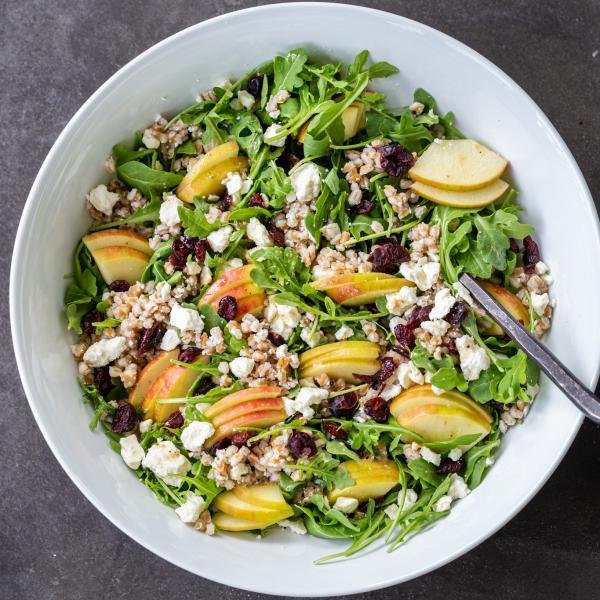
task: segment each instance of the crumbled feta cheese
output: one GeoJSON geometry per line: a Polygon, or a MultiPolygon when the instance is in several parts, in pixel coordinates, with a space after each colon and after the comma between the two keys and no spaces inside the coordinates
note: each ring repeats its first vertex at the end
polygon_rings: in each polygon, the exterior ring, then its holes
{"type": "Polygon", "coordinates": [[[328,397],[328,392],[326,389],[311,387],[302,387],[294,399],[283,397],[284,407],[287,415],[291,416],[299,412],[304,418],[309,419],[314,416],[314,410],[311,405],[319,404],[328,397]]]}
{"type": "Polygon", "coordinates": [[[490,365],[490,360],[484,349],[477,345],[472,337],[468,335],[464,335],[456,339],[456,347],[459,354],[460,366],[464,376],[467,381],[473,381],[479,378],[480,373],[484,370],[488,369],[490,365]]]}
{"type": "Polygon", "coordinates": [[[195,404],[195,408],[198,412],[203,413],[211,406],[213,405],[210,403],[204,402],[206,403],[199,403],[195,404]]]}
{"type": "Polygon", "coordinates": [[[434,452],[425,446],[421,448],[421,457],[426,461],[436,466],[439,466],[441,462],[441,455],[434,452]]]}
{"type": "Polygon", "coordinates": [[[205,266],[203,266],[200,275],[200,283],[202,286],[207,285],[212,281],[212,273],[209,267],[205,266]]]}
{"type": "Polygon", "coordinates": [[[160,221],[165,225],[170,227],[180,223],[180,219],[178,211],[178,208],[183,205],[182,201],[174,195],[168,195],[162,203],[159,212],[160,221]]]}
{"type": "Polygon", "coordinates": [[[190,492],[186,492],[186,501],[179,508],[175,509],[176,514],[177,514],[183,523],[195,523],[199,518],[205,504],[205,499],[201,496],[190,492]]]}
{"type": "Polygon", "coordinates": [[[415,442],[409,444],[405,444],[403,448],[403,453],[407,460],[408,461],[416,460],[421,458],[421,449],[420,445],[415,442]]]}
{"type": "Polygon", "coordinates": [[[129,468],[136,470],[138,469],[145,455],[145,453],[136,436],[134,435],[129,435],[120,438],[120,453],[123,460],[129,468]]]}
{"type": "Polygon", "coordinates": [[[160,140],[156,137],[151,129],[145,129],[142,138],[142,142],[146,147],[151,149],[155,149],[159,148],[160,144],[160,140]]]}
{"type": "Polygon", "coordinates": [[[393,503],[384,508],[384,512],[392,521],[396,521],[395,520],[398,515],[400,511],[399,507],[397,504],[393,503]]]}
{"type": "Polygon", "coordinates": [[[243,178],[239,172],[228,172],[225,178],[221,182],[226,188],[228,195],[232,197],[234,203],[236,203],[241,197],[243,190],[243,178]]]}
{"type": "Polygon", "coordinates": [[[253,359],[245,357],[237,357],[230,362],[230,370],[233,375],[239,379],[242,379],[249,376],[252,371],[254,367],[255,362],[253,359]]]}
{"type": "Polygon", "coordinates": [[[543,316],[546,309],[550,301],[548,293],[539,294],[535,293],[531,293],[530,297],[531,299],[531,304],[533,309],[538,316],[543,316]]]}
{"type": "Polygon", "coordinates": [[[192,453],[196,453],[201,451],[206,441],[214,434],[215,430],[214,426],[210,422],[202,421],[192,421],[189,425],[184,428],[181,433],[181,441],[185,449],[192,453]]]}
{"type": "Polygon", "coordinates": [[[254,96],[245,90],[241,90],[237,92],[237,97],[243,107],[247,109],[251,109],[254,106],[255,100],[254,96]]]}
{"type": "Polygon", "coordinates": [[[436,512],[444,512],[450,509],[452,502],[452,498],[448,495],[444,495],[434,504],[433,509],[436,512]]]}
{"type": "Polygon", "coordinates": [[[181,484],[181,475],[185,475],[191,467],[191,463],[178,449],[171,441],[164,440],[155,444],[149,448],[142,462],[143,467],[151,470],[155,475],[163,480],[167,485],[178,486],[181,484]]]}
{"type": "Polygon", "coordinates": [[[406,285],[397,292],[386,295],[386,306],[389,312],[394,315],[401,315],[409,308],[417,302],[417,287],[406,285]]]}
{"type": "Polygon", "coordinates": [[[102,339],[88,347],[83,357],[84,362],[91,367],[96,368],[105,366],[119,357],[123,353],[127,346],[126,338],[122,336],[118,336],[108,339],[102,339]]]}
{"type": "Polygon", "coordinates": [[[471,491],[464,480],[460,475],[456,474],[452,474],[450,486],[448,490],[448,495],[453,499],[461,499],[467,496],[471,491]]]}
{"type": "Polygon", "coordinates": [[[169,327],[165,332],[160,344],[160,349],[165,351],[169,351],[175,349],[181,342],[178,334],[176,330],[169,327]]]}
{"type": "Polygon", "coordinates": [[[300,335],[300,338],[312,348],[320,344],[325,338],[323,332],[319,329],[313,331],[311,326],[307,328],[302,328],[300,335]]]}
{"type": "Polygon", "coordinates": [[[316,164],[312,162],[307,162],[302,164],[293,170],[290,179],[292,187],[296,195],[297,200],[301,202],[309,202],[317,198],[319,194],[321,186],[321,178],[319,170],[316,164]]]}
{"type": "Polygon", "coordinates": [[[282,529],[287,529],[296,534],[305,535],[307,532],[306,528],[302,520],[293,520],[285,519],[277,523],[282,529]]]}
{"type": "Polygon", "coordinates": [[[339,225],[336,223],[329,223],[321,228],[321,232],[328,241],[331,241],[341,235],[341,231],[339,225]]]}
{"type": "Polygon", "coordinates": [[[400,364],[397,370],[397,379],[400,385],[405,389],[410,387],[415,384],[420,385],[424,383],[424,377],[422,373],[411,360],[400,364]]]}
{"type": "Polygon", "coordinates": [[[145,419],[139,423],[139,429],[140,433],[145,433],[151,429],[153,421],[152,419],[145,419]]]}
{"type": "Polygon", "coordinates": [[[242,267],[244,263],[243,262],[240,258],[232,258],[227,261],[222,265],[221,269],[221,273],[224,273],[228,271],[242,267]]]}
{"type": "Polygon", "coordinates": [[[403,513],[411,509],[416,503],[418,499],[418,494],[412,489],[407,489],[403,504],[400,506],[401,501],[402,503],[402,495],[403,493],[401,489],[398,495],[398,505],[401,509],[403,513]]]}
{"type": "Polygon", "coordinates": [[[464,285],[460,282],[454,282],[453,287],[459,297],[463,300],[470,306],[474,306],[474,301],[470,293],[464,285]]]}
{"type": "Polygon", "coordinates": [[[463,453],[461,449],[459,448],[455,448],[451,450],[450,450],[448,454],[448,458],[453,461],[457,461],[461,458],[463,453]]]}
{"type": "Polygon", "coordinates": [[[401,275],[410,281],[414,282],[421,291],[427,291],[433,286],[439,277],[440,269],[439,263],[435,262],[426,262],[422,265],[420,261],[416,263],[411,261],[403,263],[400,266],[401,275]]]}
{"type": "Polygon", "coordinates": [[[110,192],[104,184],[102,184],[91,190],[88,196],[88,199],[94,208],[106,215],[111,216],[115,204],[119,201],[120,197],[118,193],[110,192]]]}
{"type": "Polygon", "coordinates": [[[257,247],[268,247],[273,245],[273,242],[266,228],[255,216],[249,219],[246,229],[247,238],[254,242],[257,247]]]}
{"type": "Polygon", "coordinates": [[[229,244],[229,239],[233,232],[233,228],[229,225],[228,225],[210,233],[206,238],[211,248],[215,252],[223,252],[229,244]]]}
{"type": "Polygon", "coordinates": [[[204,328],[204,320],[197,310],[193,309],[185,308],[176,303],[172,306],[169,321],[172,326],[177,328],[182,331],[191,330],[197,333],[201,333],[204,328]]]}
{"type": "Polygon", "coordinates": [[[287,341],[294,330],[299,324],[301,319],[301,315],[297,307],[279,304],[271,299],[265,308],[264,315],[265,319],[269,324],[269,329],[281,336],[287,341]]]}
{"type": "Polygon", "coordinates": [[[444,287],[435,294],[434,306],[430,312],[429,318],[432,320],[443,319],[454,305],[456,301],[448,288],[444,287]]]}
{"type": "Polygon", "coordinates": [[[271,146],[276,147],[284,147],[286,139],[287,135],[279,139],[272,139],[276,136],[284,129],[281,125],[277,124],[272,124],[264,131],[263,138],[265,143],[271,146]]]}
{"type": "Polygon", "coordinates": [[[536,274],[541,275],[539,276],[544,275],[548,273],[549,271],[549,267],[542,261],[538,261],[535,265],[535,270],[536,274]]]}
{"type": "Polygon", "coordinates": [[[343,340],[353,337],[354,333],[352,329],[348,326],[346,325],[342,325],[335,333],[335,338],[340,341],[343,340]]]}
{"type": "Polygon", "coordinates": [[[358,507],[359,503],[357,499],[349,497],[341,496],[336,499],[336,500],[332,508],[338,510],[343,513],[349,514],[354,512],[358,507]]]}
{"type": "Polygon", "coordinates": [[[425,331],[429,333],[433,336],[444,336],[450,327],[449,323],[441,319],[435,319],[421,322],[420,327],[425,331]]]}
{"type": "Polygon", "coordinates": [[[386,230],[385,229],[385,228],[381,222],[373,220],[371,224],[371,230],[375,233],[381,233],[386,230]]]}

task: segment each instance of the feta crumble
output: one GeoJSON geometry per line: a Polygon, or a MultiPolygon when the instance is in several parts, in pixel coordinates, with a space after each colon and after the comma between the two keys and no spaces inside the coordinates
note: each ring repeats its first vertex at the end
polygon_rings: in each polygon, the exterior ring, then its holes
{"type": "Polygon", "coordinates": [[[176,330],[169,327],[165,332],[160,344],[160,349],[166,351],[170,351],[176,348],[181,342],[180,338],[176,330]]]}
{"type": "Polygon", "coordinates": [[[440,264],[436,262],[424,262],[420,261],[416,262],[404,262],[400,266],[400,271],[404,278],[415,283],[421,291],[428,291],[435,283],[438,280],[440,272],[440,264]]]}
{"type": "Polygon", "coordinates": [[[237,92],[237,97],[243,107],[249,110],[254,106],[255,100],[254,96],[245,90],[241,90],[237,92]]]}
{"type": "Polygon", "coordinates": [[[477,345],[472,337],[468,335],[464,335],[456,339],[456,347],[459,354],[460,366],[464,376],[467,381],[473,381],[479,378],[481,372],[490,367],[490,360],[484,349],[477,345]]]}
{"type": "Polygon", "coordinates": [[[264,142],[268,145],[275,147],[284,147],[286,139],[287,135],[279,139],[272,139],[276,136],[284,129],[281,125],[277,124],[272,124],[265,130],[263,136],[264,142]]]}
{"type": "Polygon", "coordinates": [[[454,305],[456,301],[449,289],[444,287],[435,294],[434,306],[430,312],[429,318],[432,320],[443,319],[454,305]]]}
{"type": "Polygon", "coordinates": [[[271,299],[264,311],[265,320],[269,323],[269,329],[281,336],[287,341],[294,330],[299,324],[301,319],[301,315],[297,307],[279,304],[271,299]]]}
{"type": "Polygon", "coordinates": [[[118,193],[110,192],[104,184],[101,184],[91,190],[88,196],[88,199],[94,208],[99,211],[108,216],[112,215],[114,205],[119,201],[120,197],[118,193]]]}
{"type": "Polygon", "coordinates": [[[435,319],[421,322],[420,327],[425,331],[429,333],[433,336],[439,336],[441,337],[445,335],[450,327],[450,324],[442,319],[435,319]]]}
{"type": "Polygon", "coordinates": [[[134,435],[120,437],[119,444],[120,442],[120,453],[123,460],[129,468],[134,470],[138,469],[145,455],[145,453],[136,436],[134,435]]]}
{"type": "Polygon", "coordinates": [[[538,316],[543,316],[546,309],[550,302],[548,293],[539,294],[535,293],[531,293],[530,298],[532,307],[535,312],[538,316]]]}
{"type": "Polygon", "coordinates": [[[170,324],[182,331],[190,330],[200,334],[204,328],[204,320],[197,310],[188,308],[185,308],[178,304],[174,304],[171,309],[169,320],[170,324]]]}
{"type": "Polygon", "coordinates": [[[317,198],[319,194],[321,186],[321,177],[317,165],[311,162],[306,162],[301,165],[292,171],[290,178],[291,184],[296,196],[297,200],[301,202],[309,202],[317,198]]]}
{"type": "Polygon", "coordinates": [[[302,387],[294,399],[283,397],[284,407],[287,415],[290,416],[300,413],[304,418],[309,419],[313,417],[315,412],[312,406],[320,403],[327,398],[329,393],[326,389],[311,387],[302,387]]]}
{"type": "Polygon", "coordinates": [[[165,198],[160,207],[159,214],[160,221],[165,225],[170,227],[180,223],[180,216],[179,218],[178,208],[183,205],[182,201],[174,195],[170,195],[165,198]]]}
{"type": "Polygon", "coordinates": [[[348,514],[353,513],[358,507],[359,503],[357,499],[349,497],[341,496],[336,499],[336,500],[332,508],[338,510],[343,513],[348,514]]]}
{"type": "Polygon", "coordinates": [[[178,508],[174,510],[182,522],[187,523],[195,523],[199,518],[205,504],[205,499],[201,496],[191,492],[187,492],[186,497],[186,501],[178,508]]]}
{"type": "Polygon", "coordinates": [[[293,533],[300,535],[305,535],[307,532],[306,528],[304,524],[301,520],[295,520],[285,519],[277,523],[279,527],[290,530],[293,533]]]}
{"type": "Polygon", "coordinates": [[[127,346],[126,338],[122,336],[118,336],[108,339],[102,339],[92,345],[88,348],[83,356],[83,360],[91,367],[96,368],[105,366],[118,358],[125,350],[127,346]]]}
{"type": "Polygon", "coordinates": [[[452,474],[450,486],[448,490],[448,495],[453,499],[461,499],[467,496],[471,491],[464,480],[460,475],[456,474],[452,474]]]}
{"type": "Polygon", "coordinates": [[[256,217],[249,218],[246,228],[246,233],[248,238],[258,247],[269,247],[273,245],[273,242],[266,228],[256,217]]]}
{"type": "Polygon", "coordinates": [[[339,341],[351,338],[354,334],[353,330],[348,326],[346,325],[342,325],[335,333],[335,338],[339,341]]]}
{"type": "Polygon", "coordinates": [[[439,466],[441,462],[441,455],[434,452],[425,446],[421,447],[421,457],[426,461],[436,466],[439,466]]]}
{"type": "Polygon", "coordinates": [[[252,371],[254,367],[255,362],[253,359],[245,357],[237,357],[231,361],[229,365],[231,373],[238,379],[242,379],[248,377],[252,371]]]}
{"type": "Polygon", "coordinates": [[[223,252],[227,247],[229,243],[229,240],[233,232],[233,228],[229,225],[228,225],[210,233],[206,238],[211,248],[215,252],[223,252]]]}
{"type": "Polygon", "coordinates": [[[433,508],[434,512],[444,512],[450,509],[452,503],[452,499],[449,495],[445,495],[440,497],[438,501],[434,504],[433,508]]]}
{"type": "Polygon", "coordinates": [[[213,435],[215,431],[214,427],[211,423],[203,421],[192,421],[189,425],[184,428],[181,433],[181,441],[185,449],[192,453],[196,453],[201,451],[206,441],[213,435]]]}
{"type": "Polygon", "coordinates": [[[401,316],[409,308],[417,302],[417,287],[406,285],[397,292],[386,295],[386,307],[391,314],[401,316]]]}
{"type": "Polygon", "coordinates": [[[145,419],[139,423],[139,430],[141,434],[145,433],[151,429],[153,421],[152,419],[145,419]]]}
{"type": "Polygon", "coordinates": [[[178,486],[181,484],[181,475],[185,475],[191,467],[191,463],[178,449],[171,441],[163,440],[151,446],[142,461],[142,466],[152,471],[155,475],[163,480],[167,485],[178,486]]]}

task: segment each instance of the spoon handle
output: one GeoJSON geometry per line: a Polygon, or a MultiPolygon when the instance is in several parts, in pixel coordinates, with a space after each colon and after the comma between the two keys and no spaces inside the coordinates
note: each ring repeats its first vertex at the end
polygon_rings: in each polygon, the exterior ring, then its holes
{"type": "Polygon", "coordinates": [[[505,310],[477,281],[467,274],[462,274],[459,280],[477,301],[505,332],[540,368],[573,403],[585,415],[596,423],[600,423],[600,400],[553,354],[548,350],[528,331],[505,310]]]}

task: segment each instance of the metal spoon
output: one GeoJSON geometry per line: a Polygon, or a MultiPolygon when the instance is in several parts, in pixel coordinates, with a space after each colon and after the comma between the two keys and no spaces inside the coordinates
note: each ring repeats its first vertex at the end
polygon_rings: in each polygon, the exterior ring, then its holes
{"type": "Polygon", "coordinates": [[[540,368],[573,403],[584,414],[596,423],[600,423],[600,400],[594,394],[527,330],[504,309],[477,281],[467,274],[462,274],[459,280],[479,303],[504,331],[540,368]]]}

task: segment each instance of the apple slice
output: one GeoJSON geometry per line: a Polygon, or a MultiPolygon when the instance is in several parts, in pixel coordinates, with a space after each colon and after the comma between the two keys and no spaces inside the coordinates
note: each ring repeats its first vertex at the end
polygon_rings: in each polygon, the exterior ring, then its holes
{"type": "Polygon", "coordinates": [[[278,485],[270,483],[250,486],[236,486],[230,491],[236,496],[247,503],[266,508],[278,510],[285,504],[285,500],[278,485]]]}
{"type": "Polygon", "coordinates": [[[344,461],[339,468],[346,469],[354,481],[354,485],[341,489],[335,488],[328,493],[329,503],[333,503],[340,497],[348,497],[357,499],[360,503],[372,498],[377,498],[383,496],[399,483],[399,470],[393,461],[389,460],[379,461],[368,459],[344,461]]]}
{"type": "Polygon", "coordinates": [[[142,405],[143,401],[152,385],[155,381],[165,370],[171,366],[171,361],[177,358],[179,350],[175,349],[174,350],[160,353],[145,366],[139,374],[137,382],[130,392],[128,400],[130,404],[137,408],[142,405]]]}
{"type": "Polygon", "coordinates": [[[124,246],[132,248],[149,256],[153,254],[147,239],[139,233],[125,229],[113,228],[91,233],[82,238],[83,242],[92,254],[98,249],[113,246],[124,246]]]}
{"type": "Polygon", "coordinates": [[[399,291],[403,286],[414,286],[414,283],[402,278],[375,272],[349,273],[324,277],[317,280],[311,284],[314,289],[325,292],[330,298],[339,304],[347,306],[356,306],[373,303],[382,296],[399,291]]]}
{"type": "Polygon", "coordinates": [[[237,313],[236,318],[240,318],[246,313],[255,314],[261,311],[264,305],[266,298],[264,291],[255,284],[250,277],[250,273],[254,267],[251,263],[238,268],[227,271],[213,282],[199,301],[197,305],[206,304],[210,304],[213,308],[218,309],[219,301],[225,296],[231,296],[235,298],[237,302],[237,313]]]}
{"type": "Polygon", "coordinates": [[[325,374],[332,378],[342,378],[349,382],[359,382],[355,375],[372,375],[380,368],[380,362],[378,358],[380,351],[379,345],[368,341],[356,341],[350,340],[330,343],[305,351],[299,356],[300,362],[300,378],[315,377],[325,374]]]}
{"type": "Polygon", "coordinates": [[[226,514],[222,512],[217,512],[213,515],[212,520],[213,524],[219,529],[223,531],[231,531],[233,532],[248,531],[263,529],[276,523],[276,522],[243,519],[226,514]]]}
{"type": "MultiPolygon", "coordinates": [[[[492,417],[482,407],[478,405],[466,395],[454,390],[437,396],[430,385],[422,385],[402,392],[390,405],[390,411],[400,425],[418,434],[427,442],[447,442],[466,435],[479,434],[481,439],[490,433],[492,417]]],[[[406,441],[411,441],[410,436],[406,436],[406,441]]]]}
{"type": "MultiPolygon", "coordinates": [[[[487,291],[519,322],[527,329],[530,325],[530,318],[528,309],[517,296],[505,288],[501,286],[488,281],[479,280],[480,285],[487,291]]],[[[480,329],[489,335],[500,336],[504,334],[502,328],[488,317],[485,319],[478,319],[478,324],[480,329]]]]}
{"type": "Polygon", "coordinates": [[[284,407],[282,398],[272,398],[255,400],[239,404],[215,416],[211,419],[214,426],[217,428],[250,413],[256,413],[266,411],[280,411],[284,407]]]}
{"type": "MultiPolygon", "coordinates": [[[[241,498],[232,491],[220,493],[214,501],[215,508],[229,515],[248,520],[255,520],[264,522],[269,521],[273,523],[293,515],[293,510],[285,501],[280,491],[279,496],[280,500],[276,508],[272,508],[263,506],[254,502],[249,502],[241,498]]],[[[270,487],[274,487],[272,483],[270,487]]]]}
{"type": "Polygon", "coordinates": [[[344,141],[351,139],[361,130],[365,127],[366,120],[365,119],[366,107],[364,103],[359,101],[355,101],[346,108],[342,113],[342,122],[344,126],[344,141]]]}
{"type": "Polygon", "coordinates": [[[420,196],[438,204],[460,208],[479,208],[491,204],[497,200],[509,189],[509,184],[499,178],[486,187],[470,191],[455,191],[447,190],[431,186],[420,182],[414,182],[410,189],[420,196]]]}
{"type": "Polygon", "coordinates": [[[462,191],[476,190],[488,186],[502,175],[508,164],[504,158],[472,139],[461,139],[457,140],[437,140],[427,148],[408,172],[409,177],[415,181],[447,190],[462,191]]]}
{"type": "MultiPolygon", "coordinates": [[[[150,387],[146,395],[142,404],[145,419],[150,418],[160,423],[165,420],[175,411],[185,404],[162,404],[156,401],[163,399],[185,398],[198,377],[198,372],[193,369],[188,368],[178,365],[171,365],[159,375],[150,387]]],[[[208,357],[199,357],[195,362],[206,362],[208,357]]]]}
{"type": "Polygon", "coordinates": [[[218,428],[208,442],[209,447],[213,445],[222,439],[229,437],[238,429],[243,428],[254,428],[261,429],[275,425],[285,420],[287,415],[283,407],[278,410],[261,410],[250,412],[226,422],[218,428]]]}
{"type": "Polygon", "coordinates": [[[99,248],[91,252],[95,262],[105,282],[109,284],[117,280],[125,280],[131,285],[139,281],[149,262],[149,255],[127,246],[108,246],[99,248]]]}
{"type": "Polygon", "coordinates": [[[223,412],[233,408],[241,404],[267,399],[278,398],[282,396],[282,389],[275,386],[261,386],[248,388],[229,394],[210,406],[203,413],[208,419],[212,419],[223,412]]]}

